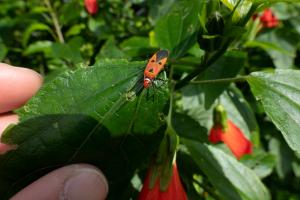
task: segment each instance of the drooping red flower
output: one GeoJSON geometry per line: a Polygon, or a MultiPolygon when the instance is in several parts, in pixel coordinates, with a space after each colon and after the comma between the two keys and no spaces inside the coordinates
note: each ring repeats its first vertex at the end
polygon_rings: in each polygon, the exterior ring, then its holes
{"type": "Polygon", "coordinates": [[[278,26],[279,25],[279,21],[277,17],[274,14],[270,8],[268,8],[263,11],[263,12],[260,16],[258,14],[253,15],[253,18],[254,20],[259,16],[260,23],[261,23],[264,28],[274,28],[278,26]]]}
{"type": "Polygon", "coordinates": [[[272,10],[268,8],[269,9],[265,9],[263,13],[260,17],[260,20],[264,27],[269,28],[273,28],[278,26],[279,25],[279,21],[272,11],[272,10]]]}
{"type": "Polygon", "coordinates": [[[150,188],[150,181],[152,172],[151,167],[148,171],[146,177],[144,181],[143,187],[138,197],[138,200],[187,200],[187,196],[182,184],[180,180],[179,174],[177,168],[176,163],[174,163],[172,168],[173,168],[172,172],[173,172],[172,176],[166,190],[165,191],[161,191],[160,183],[160,179],[159,176],[156,180],[153,188],[150,188]]]}
{"type": "Polygon", "coordinates": [[[227,121],[227,127],[223,129],[221,125],[216,125],[211,128],[209,135],[209,141],[213,143],[224,142],[236,157],[238,159],[240,159],[243,155],[252,153],[252,143],[245,137],[243,133],[232,121],[228,120],[227,121]]]}
{"type": "Polygon", "coordinates": [[[88,12],[88,13],[92,15],[97,14],[98,10],[98,4],[97,0],[84,0],[84,4],[86,9],[88,12]]]}

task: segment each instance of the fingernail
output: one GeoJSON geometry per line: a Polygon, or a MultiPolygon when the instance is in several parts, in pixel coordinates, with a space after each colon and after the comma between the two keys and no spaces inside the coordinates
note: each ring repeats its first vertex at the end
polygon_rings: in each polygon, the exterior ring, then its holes
{"type": "Polygon", "coordinates": [[[74,175],[67,180],[64,187],[64,192],[62,199],[75,200],[80,200],[84,199],[89,200],[104,200],[106,197],[108,193],[108,184],[103,174],[98,171],[94,169],[88,169],[80,169],[79,172],[74,175]]]}

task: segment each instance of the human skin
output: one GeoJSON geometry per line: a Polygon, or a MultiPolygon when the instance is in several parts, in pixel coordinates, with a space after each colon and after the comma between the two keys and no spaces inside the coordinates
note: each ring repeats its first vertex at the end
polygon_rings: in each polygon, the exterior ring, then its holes
{"type": "MultiPolygon", "coordinates": [[[[79,163],[81,164],[74,164],[62,167],[51,172],[40,178],[20,191],[10,199],[15,200],[30,200],[34,199],[53,200],[58,199],[79,200],[83,199],[88,200],[100,200],[105,199],[108,193],[108,184],[106,178],[100,170],[92,165],[79,163]]],[[[18,123],[18,116],[11,111],[22,106],[36,93],[42,84],[43,80],[39,74],[32,70],[26,68],[14,67],[0,62],[0,136],[6,127],[10,124],[14,124],[18,123]]],[[[12,150],[15,147],[7,145],[0,142],[0,155],[12,150]]]]}

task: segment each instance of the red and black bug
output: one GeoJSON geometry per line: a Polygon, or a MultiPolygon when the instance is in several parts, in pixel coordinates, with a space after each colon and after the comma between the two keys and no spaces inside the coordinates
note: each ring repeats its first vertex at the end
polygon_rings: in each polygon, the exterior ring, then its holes
{"type": "Polygon", "coordinates": [[[144,88],[148,88],[150,87],[157,76],[163,69],[165,64],[166,64],[169,53],[167,50],[161,50],[157,52],[150,58],[150,59],[146,66],[145,70],[144,71],[144,79],[143,84],[144,88]]]}

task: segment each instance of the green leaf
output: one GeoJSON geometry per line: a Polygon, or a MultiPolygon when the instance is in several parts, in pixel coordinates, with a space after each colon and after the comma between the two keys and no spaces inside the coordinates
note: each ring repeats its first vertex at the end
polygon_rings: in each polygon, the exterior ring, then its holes
{"type": "Polygon", "coordinates": [[[201,186],[195,185],[195,178],[198,182],[197,178],[199,177],[203,178],[200,176],[194,176],[197,174],[201,174],[201,171],[195,162],[192,158],[186,151],[186,149],[180,148],[176,155],[176,162],[180,173],[180,177],[185,187],[185,190],[188,196],[188,199],[194,200],[195,199],[201,199],[202,194],[199,194],[199,188],[201,188],[201,186]]]}
{"type": "Polygon", "coordinates": [[[145,66],[146,62],[128,62],[124,60],[105,60],[90,67],[86,67],[73,71],[62,74],[43,86],[36,96],[31,99],[22,109],[17,110],[22,120],[37,116],[48,114],[71,114],[78,113],[91,116],[100,121],[111,132],[116,135],[134,133],[150,134],[157,130],[162,124],[161,115],[168,98],[168,93],[166,83],[156,88],[150,88],[141,92],[142,84],[143,70],[145,66]]]}
{"type": "Polygon", "coordinates": [[[82,18],[82,10],[83,6],[79,3],[75,1],[69,1],[68,3],[64,3],[60,5],[59,12],[58,17],[59,15],[59,21],[62,25],[66,25],[74,24],[74,22],[78,23],[79,22],[78,20],[81,16],[82,18]]]}
{"type": "MultiPolygon", "coordinates": [[[[276,17],[282,21],[287,20],[297,19],[298,18],[299,8],[299,4],[295,3],[295,4],[282,3],[278,3],[272,6],[272,10],[276,16],[276,17]]],[[[291,20],[290,22],[292,22],[291,20]]]]}
{"type": "MultiPolygon", "coordinates": [[[[212,106],[216,100],[231,83],[206,83],[202,84],[191,84],[183,88],[182,91],[183,96],[182,99],[182,103],[184,111],[195,120],[202,126],[208,129],[211,128],[212,106]]],[[[245,64],[246,58],[246,54],[242,52],[234,51],[229,51],[223,56],[219,59],[209,68],[205,71],[201,77],[199,77],[200,81],[211,80],[225,78],[234,77],[238,74],[241,69],[245,64]]]]}
{"type": "Polygon", "coordinates": [[[266,51],[272,50],[274,51],[278,51],[280,53],[291,56],[293,55],[288,51],[287,50],[282,48],[275,43],[274,42],[260,41],[249,41],[243,45],[245,45],[245,47],[249,48],[253,48],[255,47],[260,48],[266,51]]]}
{"type": "Polygon", "coordinates": [[[280,179],[284,179],[287,175],[291,173],[292,169],[292,163],[295,158],[294,157],[294,153],[289,147],[283,139],[284,138],[278,137],[280,138],[273,137],[271,138],[270,138],[268,146],[269,150],[272,155],[276,156],[276,161],[277,159],[276,166],[276,170],[277,174],[280,179]]]}
{"type": "Polygon", "coordinates": [[[187,138],[188,139],[192,139],[196,141],[203,142],[208,142],[207,131],[208,130],[204,127],[203,127],[197,122],[187,115],[179,113],[174,113],[174,114],[172,117],[172,123],[173,127],[178,135],[181,137],[187,138]]]}
{"type": "MultiPolygon", "coordinates": [[[[217,79],[234,77],[240,72],[241,68],[245,66],[246,58],[247,58],[245,53],[244,52],[234,51],[229,51],[223,56],[219,59],[200,76],[197,80],[212,80],[217,79]]],[[[205,108],[209,109],[214,102],[229,85],[231,83],[211,83],[209,84],[199,84],[193,87],[198,91],[202,91],[198,93],[202,96],[202,92],[205,97],[205,108]]]]}
{"type": "Polygon", "coordinates": [[[233,10],[235,6],[238,1],[239,0],[221,0],[221,1],[225,6],[231,10],[233,10]]]}
{"type": "MultiPolygon", "coordinates": [[[[113,35],[111,35],[111,28],[113,27],[108,26],[108,25],[104,18],[102,17],[95,18],[93,17],[89,17],[88,19],[87,26],[88,28],[98,40],[106,39],[113,35]]],[[[116,36],[120,37],[119,33],[121,32],[117,31],[119,32],[114,34],[116,34],[116,36]]],[[[120,22],[117,22],[117,26],[119,23],[120,22]]]]}
{"type": "Polygon", "coordinates": [[[0,199],[7,199],[16,192],[43,175],[59,167],[73,163],[89,163],[99,167],[103,171],[109,182],[110,192],[108,199],[122,199],[120,197],[129,184],[133,173],[140,164],[144,162],[157,147],[163,134],[156,134],[145,136],[124,135],[120,138],[113,135],[95,119],[86,115],[74,114],[57,114],[55,115],[46,115],[34,118],[24,121],[8,130],[2,135],[1,142],[16,145],[16,149],[0,155],[0,199]]]}
{"type": "Polygon", "coordinates": [[[123,60],[105,60],[90,67],[85,67],[72,71],[66,72],[45,84],[37,94],[22,108],[17,111],[21,120],[20,124],[7,130],[0,142],[17,145],[17,149],[0,156],[0,170],[5,174],[0,174],[0,184],[5,186],[0,188],[0,195],[11,195],[19,189],[47,172],[65,164],[82,162],[94,164],[103,170],[109,181],[111,190],[110,199],[117,199],[129,184],[134,171],[144,161],[152,154],[158,145],[162,135],[154,132],[163,133],[163,111],[168,99],[167,84],[157,84],[157,88],[151,88],[144,90],[142,84],[143,71],[146,62],[130,62],[123,60]]]}
{"type": "Polygon", "coordinates": [[[23,46],[26,46],[30,37],[33,32],[38,31],[46,31],[52,34],[53,35],[54,35],[51,29],[48,25],[40,23],[34,23],[32,24],[28,27],[26,29],[23,36],[22,43],[23,46]]]}
{"type": "Polygon", "coordinates": [[[52,47],[51,49],[53,42],[51,41],[38,41],[33,43],[32,43],[25,49],[24,54],[25,55],[29,55],[42,52],[43,53],[44,53],[47,58],[51,53],[52,55],[52,47]]]}
{"type": "Polygon", "coordinates": [[[283,69],[292,68],[294,64],[294,59],[296,55],[296,48],[294,44],[299,42],[300,40],[297,39],[299,35],[293,35],[295,34],[285,29],[283,30],[275,30],[261,35],[256,39],[259,41],[263,42],[264,44],[269,43],[273,44],[273,46],[280,46],[280,52],[278,49],[270,48],[270,44],[268,47],[263,49],[270,55],[276,68],[283,69]]]}
{"type": "Polygon", "coordinates": [[[295,32],[296,30],[299,35],[300,33],[300,16],[297,15],[296,17],[294,16],[291,20],[290,18],[290,22],[293,26],[295,30],[295,32]]]}
{"type": "Polygon", "coordinates": [[[253,4],[253,1],[251,0],[221,0],[222,3],[232,11],[234,11],[233,16],[232,18],[233,22],[237,23],[243,19],[243,18],[247,16],[253,4]]]}
{"type": "Polygon", "coordinates": [[[82,40],[84,39],[78,36],[71,39],[67,44],[57,43],[53,43],[52,46],[52,50],[53,54],[55,57],[63,59],[73,63],[77,63],[82,62],[82,57],[80,52],[80,48],[84,41],[82,40]]]}
{"type": "Polygon", "coordinates": [[[50,11],[46,8],[48,7],[42,6],[37,6],[36,4],[36,6],[32,8],[31,13],[38,14],[45,14],[43,13],[50,11]]]}
{"type": "Polygon", "coordinates": [[[282,133],[289,146],[294,150],[299,151],[300,149],[300,137],[299,133],[300,127],[300,81],[300,71],[294,70],[275,70],[275,73],[261,72],[255,72],[250,75],[247,80],[250,85],[251,89],[257,100],[261,102],[264,108],[266,113],[272,121],[276,126],[282,133]]]}
{"type": "Polygon", "coordinates": [[[292,164],[293,170],[294,173],[297,178],[299,178],[300,176],[300,164],[298,162],[294,161],[292,164]]]}
{"type": "Polygon", "coordinates": [[[70,28],[66,33],[66,36],[71,36],[80,34],[80,32],[84,29],[86,29],[86,25],[82,23],[78,24],[77,24],[71,27],[70,28]]]}
{"type": "Polygon", "coordinates": [[[253,200],[260,200],[262,199],[267,200],[271,198],[267,190],[260,180],[253,171],[246,167],[240,163],[235,159],[225,154],[225,153],[218,149],[209,145],[207,145],[189,140],[184,139],[183,142],[187,147],[194,160],[199,167],[208,177],[210,181],[220,193],[223,199],[233,200],[237,199],[238,200],[242,199],[253,200]]]}
{"type": "Polygon", "coordinates": [[[193,0],[187,0],[185,1],[181,0],[174,5],[169,13],[163,17],[158,20],[154,30],[155,32],[155,37],[159,47],[170,50],[170,58],[176,58],[181,57],[195,44],[196,40],[196,32],[199,26],[198,13],[200,12],[200,8],[199,1],[193,0]]]}
{"type": "Polygon", "coordinates": [[[249,154],[242,157],[241,162],[251,169],[256,173],[259,178],[264,178],[268,176],[273,172],[273,168],[275,167],[276,163],[276,156],[275,156],[270,153],[266,153],[262,151],[255,151],[251,154],[249,154]]]}
{"type": "MultiPolygon", "coordinates": [[[[130,38],[123,41],[120,45],[121,48],[125,54],[130,56],[131,57],[136,57],[142,55],[146,55],[150,51],[151,53],[151,48],[149,48],[149,46],[150,42],[148,38],[144,37],[134,36],[130,38]]],[[[154,52],[153,49],[152,51],[154,52]]]]}
{"type": "Polygon", "coordinates": [[[116,45],[116,41],[115,41],[114,37],[109,37],[104,44],[101,49],[99,53],[97,54],[96,59],[97,60],[105,58],[126,58],[126,56],[124,52],[116,45]]]}
{"type": "Polygon", "coordinates": [[[212,108],[209,109],[205,108],[205,97],[201,91],[199,91],[197,86],[193,85],[190,85],[182,89],[182,105],[184,113],[191,117],[196,121],[202,126],[206,128],[207,130],[211,127],[212,115],[212,108]]]}
{"type": "Polygon", "coordinates": [[[265,8],[268,7],[272,6],[274,4],[282,2],[289,3],[299,3],[300,1],[300,0],[253,0],[253,3],[257,5],[261,5],[260,6],[265,8]]]}
{"type": "Polygon", "coordinates": [[[163,17],[165,14],[169,12],[169,11],[176,2],[176,0],[148,0],[147,2],[149,6],[149,19],[152,24],[155,24],[159,18],[163,17]]]}

